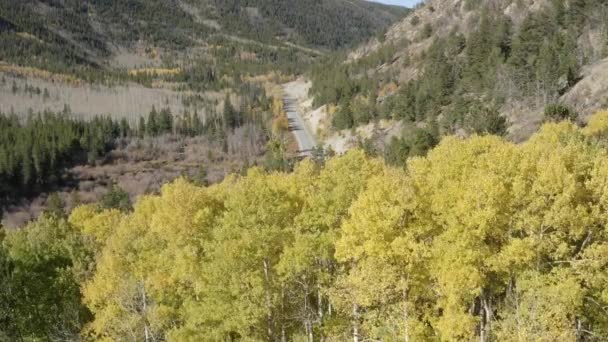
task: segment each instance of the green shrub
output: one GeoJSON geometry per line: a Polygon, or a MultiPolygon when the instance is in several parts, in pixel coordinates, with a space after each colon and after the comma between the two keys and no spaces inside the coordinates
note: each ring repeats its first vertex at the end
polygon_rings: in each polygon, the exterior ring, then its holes
{"type": "Polygon", "coordinates": [[[556,122],[563,121],[567,120],[572,121],[576,120],[578,118],[578,114],[572,109],[570,107],[559,104],[550,104],[545,107],[544,111],[544,115],[545,121],[556,122]]]}
{"type": "Polygon", "coordinates": [[[113,185],[109,192],[104,195],[102,199],[100,204],[103,209],[118,209],[124,212],[129,212],[132,208],[132,204],[128,193],[118,186],[113,185]]]}

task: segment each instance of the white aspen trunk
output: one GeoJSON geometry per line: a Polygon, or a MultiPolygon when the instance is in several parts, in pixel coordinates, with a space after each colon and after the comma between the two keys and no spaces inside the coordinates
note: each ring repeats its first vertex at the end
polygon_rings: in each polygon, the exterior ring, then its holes
{"type": "Polygon", "coordinates": [[[314,336],[313,332],[312,323],[310,323],[310,329],[309,336],[310,336],[309,340],[310,342],[314,342],[314,336]]]}
{"type": "Polygon", "coordinates": [[[407,299],[407,288],[403,288],[403,302],[404,300],[403,309],[404,329],[404,342],[410,342],[410,338],[409,317],[409,313],[407,299]]]}
{"type": "MultiPolygon", "coordinates": [[[[304,322],[305,331],[307,336],[307,341],[309,342],[313,342],[313,338],[312,325],[310,314],[308,299],[309,290],[307,285],[305,286],[304,287],[304,309],[303,311],[305,319],[304,322]]],[[[306,283],[306,279],[304,279],[304,283],[306,283]]]]}
{"type": "Polygon", "coordinates": [[[487,341],[486,332],[486,319],[485,312],[483,306],[484,306],[484,302],[483,293],[480,299],[481,310],[480,315],[481,315],[480,324],[480,342],[485,342],[487,341]]]}
{"type": "Polygon", "coordinates": [[[492,314],[490,304],[483,293],[480,302],[481,306],[481,310],[480,335],[480,342],[487,342],[490,340],[491,328],[491,318],[492,314]]]}
{"type": "Polygon", "coordinates": [[[305,324],[307,337],[307,341],[310,342],[314,342],[314,336],[312,327],[312,323],[309,319],[305,324]]]}
{"type": "Polygon", "coordinates": [[[576,336],[577,340],[581,340],[581,339],[583,335],[583,330],[582,321],[579,319],[577,319],[576,322],[576,336]]]}
{"type": "Polygon", "coordinates": [[[353,336],[353,342],[360,342],[359,331],[359,321],[358,323],[359,317],[358,307],[355,303],[353,306],[353,320],[352,324],[353,336]]]}
{"type": "Polygon", "coordinates": [[[312,309],[308,302],[308,295],[310,292],[308,289],[308,284],[304,278],[304,285],[305,283],[304,290],[304,329],[306,332],[306,338],[308,342],[314,342],[314,337],[312,329],[312,309]]]}
{"type": "Polygon", "coordinates": [[[487,341],[490,341],[491,337],[492,325],[492,319],[493,315],[491,306],[491,302],[487,299],[484,299],[484,308],[486,320],[487,341]]]}
{"type": "Polygon", "coordinates": [[[482,319],[480,330],[480,342],[486,342],[485,329],[485,324],[482,319]]]}
{"type": "Polygon", "coordinates": [[[285,325],[285,318],[284,320],[285,312],[285,292],[284,288],[282,288],[281,293],[281,318],[282,316],[281,323],[281,342],[287,342],[286,336],[285,325]]]}
{"type": "Polygon", "coordinates": [[[283,324],[282,323],[281,330],[281,341],[283,342],[287,342],[285,329],[285,325],[283,324]]]}
{"type": "Polygon", "coordinates": [[[317,296],[318,304],[318,315],[320,320],[324,319],[323,318],[324,313],[323,312],[323,300],[320,285],[318,288],[318,298],[317,296]]]}
{"type": "MultiPolygon", "coordinates": [[[[318,304],[317,311],[319,325],[323,325],[324,312],[323,309],[323,299],[322,294],[321,287],[319,284],[317,287],[317,306],[318,304]]],[[[320,333],[320,341],[324,341],[324,337],[322,333],[320,333]]]]}
{"type": "Polygon", "coordinates": [[[269,273],[269,263],[266,257],[263,262],[264,272],[266,284],[266,291],[265,289],[266,295],[267,317],[267,332],[269,340],[273,340],[272,318],[271,303],[271,297],[269,288],[270,284],[269,273]]]}
{"type": "Polygon", "coordinates": [[[145,290],[145,286],[142,280],[141,286],[142,306],[142,312],[144,316],[144,332],[145,340],[146,342],[150,340],[150,333],[145,317],[147,310],[147,300],[145,290]]]}

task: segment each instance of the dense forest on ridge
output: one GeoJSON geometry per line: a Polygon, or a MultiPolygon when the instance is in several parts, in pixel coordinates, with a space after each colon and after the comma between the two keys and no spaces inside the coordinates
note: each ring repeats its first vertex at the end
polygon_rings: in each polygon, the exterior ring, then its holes
{"type": "Polygon", "coordinates": [[[272,0],[216,0],[215,3],[223,23],[232,30],[262,41],[269,41],[276,37],[285,35],[286,28],[290,28],[301,37],[295,37],[297,42],[307,46],[314,46],[332,49],[351,47],[376,34],[382,33],[392,22],[410,12],[407,8],[395,6],[386,6],[371,2],[362,1],[326,0],[305,1],[287,0],[278,1],[272,0]],[[250,15],[252,7],[259,10],[258,21],[263,21],[264,25],[251,25],[257,20],[252,20],[250,15]]]}
{"type": "MultiPolygon", "coordinates": [[[[581,80],[583,67],[594,63],[608,55],[608,8],[603,0],[553,0],[532,2],[504,0],[496,1],[469,0],[452,2],[430,1],[415,11],[373,46],[354,53],[332,55],[313,67],[311,95],[315,97],[315,107],[327,104],[335,107],[331,123],[335,130],[349,129],[384,119],[401,121],[406,125],[426,127],[422,133],[434,135],[436,141],[443,135],[488,133],[506,136],[511,123],[509,112],[527,112],[523,119],[531,117],[533,112],[542,112],[546,106],[563,105],[561,97],[581,80]]],[[[393,140],[387,148],[391,154],[409,150],[408,131],[393,140]]],[[[399,162],[406,161],[408,153],[402,153],[399,162]]],[[[523,140],[516,132],[512,132],[518,141],[523,140]]],[[[530,127],[535,123],[525,122],[530,127]]]]}

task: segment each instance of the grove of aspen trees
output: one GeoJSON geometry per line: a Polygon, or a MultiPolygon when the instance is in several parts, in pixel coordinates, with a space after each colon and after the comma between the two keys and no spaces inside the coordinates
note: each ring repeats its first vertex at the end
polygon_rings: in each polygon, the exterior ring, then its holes
{"type": "Polygon", "coordinates": [[[3,232],[1,247],[0,338],[10,340],[40,340],[77,339],[109,341],[379,341],[600,341],[608,339],[608,127],[608,112],[600,112],[582,129],[569,122],[547,123],[529,141],[517,145],[495,136],[446,137],[425,157],[410,158],[405,166],[393,167],[358,150],[326,160],[302,160],[290,174],[251,168],[246,175],[234,175],[208,188],[180,179],[163,187],[160,194],[141,197],[130,211],[84,204],[69,215],[47,213],[23,230],[3,232]]]}

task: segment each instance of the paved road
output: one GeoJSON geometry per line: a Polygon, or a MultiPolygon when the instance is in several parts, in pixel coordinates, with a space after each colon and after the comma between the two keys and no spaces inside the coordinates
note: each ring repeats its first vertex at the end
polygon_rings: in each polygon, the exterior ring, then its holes
{"type": "Polygon", "coordinates": [[[289,124],[289,129],[294,135],[299,146],[299,153],[301,157],[311,156],[311,150],[316,146],[316,142],[313,136],[309,131],[297,109],[297,102],[295,98],[290,96],[287,92],[283,100],[284,104],[284,108],[286,112],[289,124]]]}

